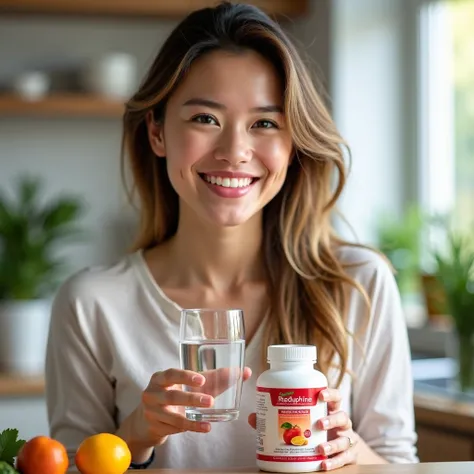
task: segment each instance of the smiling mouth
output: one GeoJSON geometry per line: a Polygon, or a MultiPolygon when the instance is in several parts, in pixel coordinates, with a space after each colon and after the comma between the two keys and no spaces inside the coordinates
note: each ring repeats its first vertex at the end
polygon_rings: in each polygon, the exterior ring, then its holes
{"type": "Polygon", "coordinates": [[[209,175],[202,173],[198,175],[208,183],[218,186],[226,188],[244,188],[248,187],[260,178],[250,177],[237,178],[235,177],[225,177],[209,175]]]}

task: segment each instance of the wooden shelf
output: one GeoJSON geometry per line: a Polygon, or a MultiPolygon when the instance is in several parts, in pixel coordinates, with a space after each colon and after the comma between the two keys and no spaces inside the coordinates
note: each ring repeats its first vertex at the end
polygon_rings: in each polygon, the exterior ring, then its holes
{"type": "Polygon", "coordinates": [[[0,374],[0,398],[5,397],[30,396],[43,396],[45,389],[45,385],[44,378],[40,376],[34,377],[26,377],[13,374],[0,374]]]}
{"type": "Polygon", "coordinates": [[[5,116],[12,117],[18,116],[25,117],[86,117],[109,118],[121,118],[124,108],[124,103],[99,96],[74,94],[56,95],[52,95],[39,100],[26,100],[18,96],[11,94],[6,95],[0,95],[0,118],[5,116]]]}
{"type": "MultiPolygon", "coordinates": [[[[218,0],[0,0],[0,13],[43,14],[102,16],[152,17],[157,18],[178,18],[184,16],[193,10],[215,5],[218,0]]],[[[303,15],[308,12],[309,0],[243,0],[244,2],[254,4],[272,15],[293,17],[303,15]]]]}

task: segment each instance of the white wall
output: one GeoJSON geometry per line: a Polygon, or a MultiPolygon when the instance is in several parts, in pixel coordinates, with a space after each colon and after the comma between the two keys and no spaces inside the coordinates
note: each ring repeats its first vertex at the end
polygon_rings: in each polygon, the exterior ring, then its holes
{"type": "Polygon", "coordinates": [[[405,119],[404,113],[407,99],[405,93],[404,73],[406,46],[405,42],[404,0],[333,0],[332,23],[332,92],[334,117],[341,132],[351,148],[352,154],[352,170],[347,188],[340,205],[342,211],[354,229],[359,241],[372,243],[377,239],[374,230],[375,221],[381,212],[400,212],[404,199],[404,164],[406,148],[405,119]]]}
{"type": "MultiPolygon", "coordinates": [[[[10,191],[12,181],[18,174],[26,171],[39,175],[45,180],[47,197],[63,191],[75,193],[83,197],[87,205],[87,212],[82,223],[91,236],[86,245],[71,247],[69,254],[72,266],[71,271],[90,264],[107,261],[116,257],[131,240],[130,214],[121,189],[119,154],[121,130],[120,119],[76,119],[14,118],[1,116],[0,121],[0,191],[10,191]]],[[[115,21],[85,19],[81,20],[11,17],[0,17],[0,83],[5,83],[24,68],[43,66],[56,67],[76,64],[109,51],[119,50],[134,54],[137,58],[141,74],[150,62],[163,39],[173,26],[171,22],[115,21]]],[[[22,437],[28,439],[38,434],[48,434],[44,397],[26,398],[0,398],[0,429],[17,427],[22,437]]]]}
{"type": "MultiPolygon", "coordinates": [[[[106,261],[115,258],[130,241],[129,214],[121,185],[119,158],[121,127],[120,119],[20,118],[0,117],[0,189],[4,191],[18,174],[26,171],[40,175],[45,179],[48,196],[63,191],[77,193],[86,200],[87,210],[83,223],[90,236],[88,244],[71,247],[70,254],[74,269],[93,263],[106,261]]],[[[136,56],[141,76],[174,23],[164,21],[129,21],[57,18],[53,19],[45,18],[0,17],[0,83],[4,83],[24,69],[39,67],[53,68],[68,66],[75,66],[109,51],[125,51],[136,56]]]]}

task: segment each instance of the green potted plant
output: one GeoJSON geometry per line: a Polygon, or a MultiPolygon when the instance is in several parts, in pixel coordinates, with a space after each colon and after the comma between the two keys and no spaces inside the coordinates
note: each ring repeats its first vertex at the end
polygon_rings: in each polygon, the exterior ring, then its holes
{"type": "Polygon", "coordinates": [[[446,295],[448,310],[453,322],[457,360],[459,365],[458,376],[459,388],[463,391],[469,391],[474,390],[474,244],[473,240],[463,236],[457,235],[451,232],[448,236],[448,243],[446,251],[434,251],[433,253],[437,266],[436,277],[442,286],[446,295]]]}
{"type": "Polygon", "coordinates": [[[52,295],[67,268],[65,258],[60,255],[62,249],[60,245],[83,236],[77,224],[83,209],[80,200],[71,196],[61,196],[40,202],[41,180],[24,175],[17,181],[15,190],[16,198],[7,197],[4,193],[0,193],[0,370],[25,374],[42,373],[52,295]]]}
{"type": "Polygon", "coordinates": [[[395,276],[400,291],[402,295],[415,293],[419,288],[421,233],[424,223],[424,217],[420,209],[415,205],[410,205],[400,219],[386,215],[382,216],[378,224],[378,248],[388,257],[396,272],[395,276]]]}
{"type": "Polygon", "coordinates": [[[426,314],[430,323],[445,325],[447,318],[446,300],[442,286],[431,269],[427,267],[426,256],[430,253],[428,249],[432,246],[427,238],[429,233],[436,229],[444,234],[448,217],[444,215],[430,215],[423,212],[417,204],[411,204],[404,213],[401,219],[397,219],[392,216],[384,216],[380,219],[378,227],[378,246],[391,262],[396,272],[395,277],[407,312],[411,305],[418,314],[420,310],[420,296],[423,307],[422,312],[426,314]]]}

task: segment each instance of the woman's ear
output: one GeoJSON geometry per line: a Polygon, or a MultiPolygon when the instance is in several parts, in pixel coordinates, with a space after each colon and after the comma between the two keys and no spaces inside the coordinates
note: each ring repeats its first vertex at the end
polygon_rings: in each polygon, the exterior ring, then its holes
{"type": "Polygon", "coordinates": [[[164,157],[166,156],[164,136],[164,128],[162,122],[157,122],[154,120],[153,111],[148,111],[146,118],[146,122],[149,142],[152,150],[159,157],[164,157]]]}

